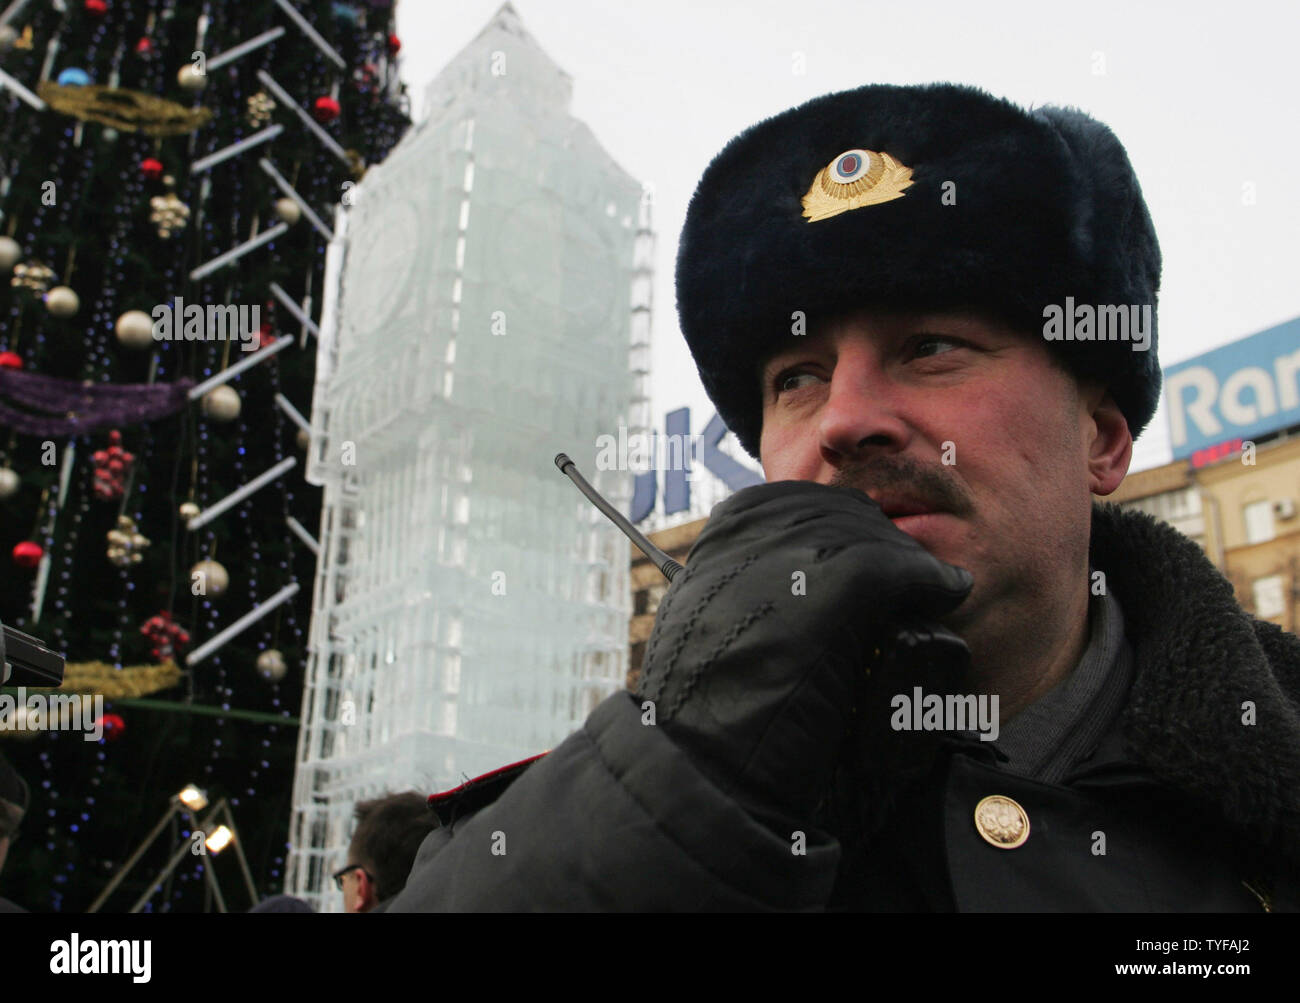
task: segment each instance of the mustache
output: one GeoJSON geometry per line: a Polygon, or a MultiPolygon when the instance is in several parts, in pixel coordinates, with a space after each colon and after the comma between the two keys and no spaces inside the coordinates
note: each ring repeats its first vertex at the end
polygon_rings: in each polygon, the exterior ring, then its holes
{"type": "Polygon", "coordinates": [[[886,495],[903,495],[934,509],[946,511],[958,516],[969,515],[973,510],[973,504],[966,490],[946,473],[942,467],[926,465],[911,457],[878,455],[863,459],[846,461],[833,475],[829,483],[833,486],[854,488],[862,492],[886,495]]]}

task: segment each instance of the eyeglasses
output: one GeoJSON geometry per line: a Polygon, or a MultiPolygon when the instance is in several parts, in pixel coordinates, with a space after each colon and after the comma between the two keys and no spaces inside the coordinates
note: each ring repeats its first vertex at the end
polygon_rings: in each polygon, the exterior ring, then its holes
{"type": "Polygon", "coordinates": [[[360,865],[354,864],[349,864],[333,873],[332,877],[337,889],[343,890],[343,877],[349,873],[356,870],[360,870],[370,881],[374,882],[375,878],[360,865]]]}

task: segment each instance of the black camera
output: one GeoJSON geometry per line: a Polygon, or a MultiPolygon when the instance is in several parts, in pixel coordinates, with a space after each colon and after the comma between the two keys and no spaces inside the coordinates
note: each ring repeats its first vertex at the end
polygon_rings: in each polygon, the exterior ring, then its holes
{"type": "Polygon", "coordinates": [[[0,676],[0,685],[44,687],[57,687],[63,683],[65,662],[64,657],[46,648],[40,640],[8,626],[0,625],[0,662],[3,666],[0,676]]]}

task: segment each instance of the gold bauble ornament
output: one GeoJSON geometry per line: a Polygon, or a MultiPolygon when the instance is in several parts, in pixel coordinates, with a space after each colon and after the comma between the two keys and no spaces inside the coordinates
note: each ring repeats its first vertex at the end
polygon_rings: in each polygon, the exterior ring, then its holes
{"type": "Polygon", "coordinates": [[[282,653],[276,649],[267,649],[258,656],[256,664],[259,672],[262,676],[270,681],[279,681],[285,676],[287,669],[282,653]]]}
{"type": "Polygon", "coordinates": [[[274,205],[276,215],[283,221],[291,225],[296,224],[302,216],[301,209],[296,201],[287,197],[277,199],[274,205]]]}
{"type": "Polygon", "coordinates": [[[190,215],[190,208],[171,191],[165,195],[150,198],[151,212],[150,221],[155,224],[159,235],[162,239],[169,239],[173,233],[185,229],[190,215]]]}
{"type": "Polygon", "coordinates": [[[262,128],[270,119],[274,110],[277,106],[275,101],[264,91],[260,91],[247,99],[246,119],[251,127],[258,129],[262,128]]]}
{"type": "Polygon", "coordinates": [[[54,277],[54,271],[47,266],[39,262],[24,262],[14,266],[10,285],[16,288],[27,288],[35,298],[44,295],[54,277]]]}
{"type": "Polygon", "coordinates": [[[220,385],[203,396],[201,406],[204,414],[215,421],[224,423],[235,420],[239,415],[241,408],[241,400],[237,391],[227,385],[220,385]]]}
{"type": "Polygon", "coordinates": [[[0,272],[9,271],[22,258],[22,247],[13,238],[6,236],[0,236],[0,272]]]}
{"type": "Polygon", "coordinates": [[[215,560],[208,559],[199,562],[192,567],[190,575],[191,587],[191,592],[196,595],[206,596],[210,598],[220,598],[226,591],[229,584],[229,576],[225,568],[215,560]]]}
{"type": "Polygon", "coordinates": [[[108,542],[107,553],[108,559],[117,567],[128,567],[141,562],[144,550],[150,546],[150,540],[138,532],[135,522],[130,517],[123,515],[118,517],[116,528],[106,533],[108,542]]]}
{"type": "Polygon", "coordinates": [[[181,67],[177,74],[177,79],[180,86],[189,91],[196,92],[203,90],[207,85],[207,75],[198,71],[195,65],[190,62],[181,67]]]}
{"type": "Polygon", "coordinates": [[[115,326],[115,334],[120,344],[129,349],[142,349],[150,347],[153,342],[153,321],[150,315],[140,310],[131,310],[123,313],[117,320],[115,326]]]}
{"type": "Polygon", "coordinates": [[[79,311],[80,301],[76,292],[68,286],[58,286],[49,290],[44,297],[47,310],[54,317],[65,319],[73,316],[79,311]]]}

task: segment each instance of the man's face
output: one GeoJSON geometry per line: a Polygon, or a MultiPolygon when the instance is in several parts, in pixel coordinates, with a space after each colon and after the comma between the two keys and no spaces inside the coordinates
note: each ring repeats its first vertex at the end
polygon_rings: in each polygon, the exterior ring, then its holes
{"type": "Polygon", "coordinates": [[[1129,439],[1118,476],[1102,471],[1095,455],[1119,434],[1103,416],[1099,434],[1097,414],[1101,391],[1083,391],[1072,377],[1055,366],[1042,340],[973,314],[923,314],[865,311],[813,335],[791,338],[792,343],[763,367],[763,422],[759,453],[768,481],[801,480],[859,488],[877,501],[896,526],[942,560],[972,572],[975,583],[971,596],[947,621],[957,629],[980,623],[996,604],[1063,589],[1062,576],[1086,573],[1092,492],[1109,493],[1123,476],[1132,447],[1129,439]]]}

